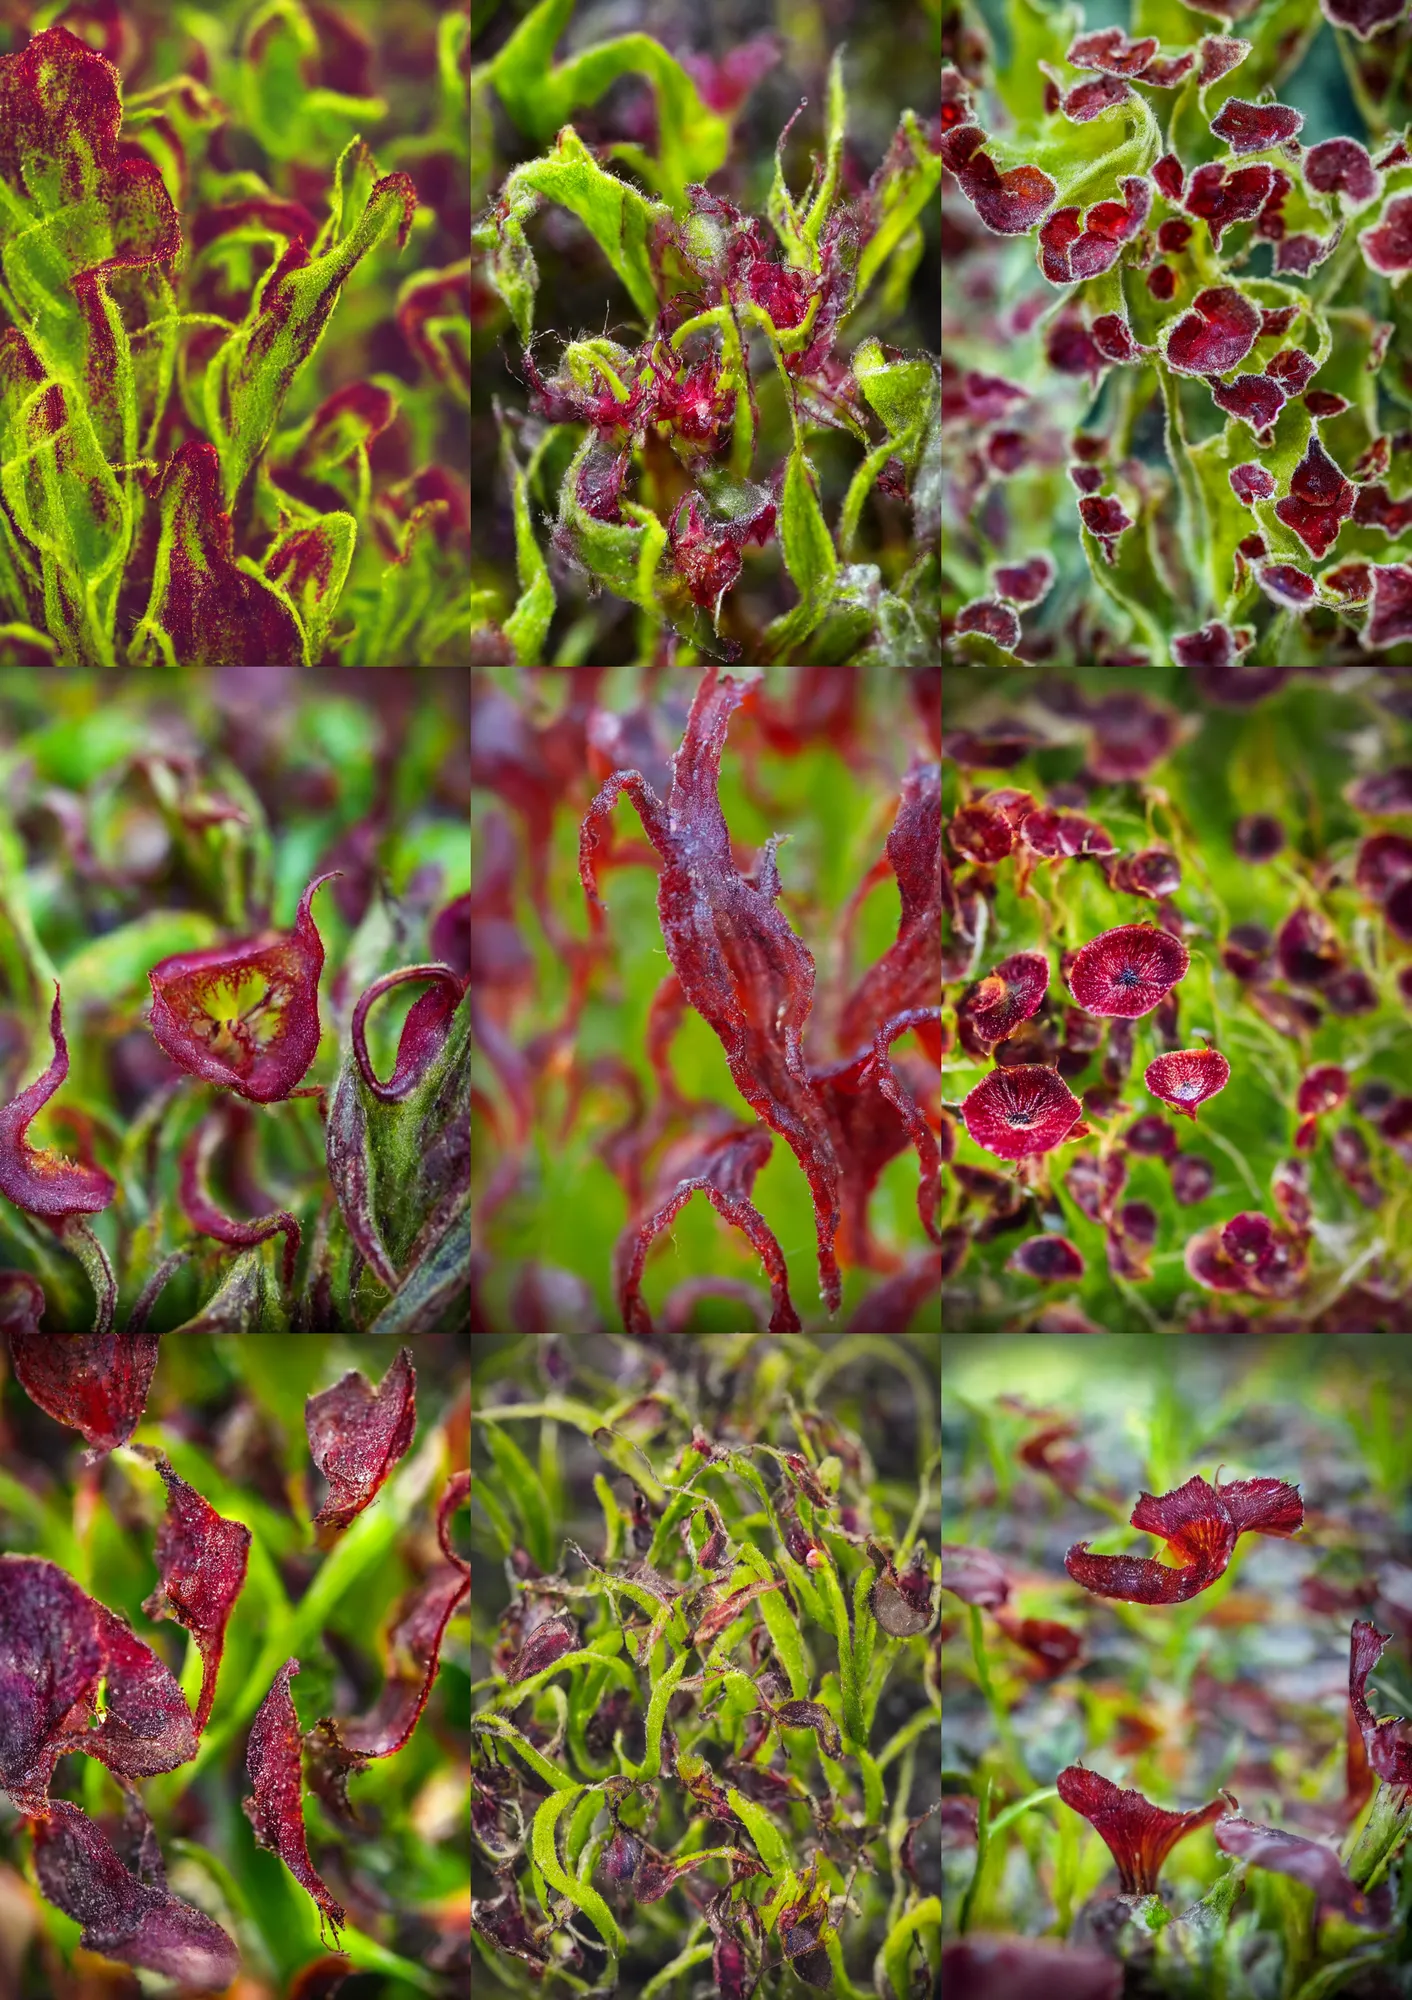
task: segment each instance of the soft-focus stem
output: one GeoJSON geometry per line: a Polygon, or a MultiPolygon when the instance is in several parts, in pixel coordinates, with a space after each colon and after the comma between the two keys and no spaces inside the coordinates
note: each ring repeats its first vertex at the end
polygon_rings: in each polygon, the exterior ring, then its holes
{"type": "Polygon", "coordinates": [[[117,1289],[113,1270],[103,1246],[86,1223],[79,1216],[71,1216],[66,1219],[60,1232],[61,1241],[83,1265],[94,1291],[96,1307],[93,1329],[94,1333],[107,1333],[113,1329],[117,1295],[117,1289]]]}
{"type": "Polygon", "coordinates": [[[958,1917],[957,1931],[963,1935],[969,1927],[975,1899],[979,1887],[989,1848],[990,1822],[989,1812],[991,1785],[990,1776],[986,1775],[982,1780],[978,1803],[976,1860],[972,1876],[965,1892],[958,1917]]]}
{"type": "Polygon", "coordinates": [[[971,1605],[969,1615],[973,1656],[981,1689],[990,1710],[1003,1746],[1013,1768],[1027,1781],[1030,1774],[1006,1710],[996,1691],[990,1676],[980,1607],[971,1605]]]}

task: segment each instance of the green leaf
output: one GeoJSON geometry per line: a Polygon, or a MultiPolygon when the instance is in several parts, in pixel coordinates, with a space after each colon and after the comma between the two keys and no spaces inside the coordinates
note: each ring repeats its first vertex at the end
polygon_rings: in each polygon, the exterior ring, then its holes
{"type": "Polygon", "coordinates": [[[726,1791],[732,1810],[745,1826],[753,1840],[762,1860],[775,1876],[788,1870],[791,1852],[777,1823],[768,1811],[745,1796],[733,1786],[727,1786],[726,1791]]]}
{"type": "Polygon", "coordinates": [[[454,1320],[469,1290],[471,1237],[469,1207],[464,1207],[453,1216],[443,1235],[403,1276],[399,1290],[370,1328],[372,1334],[393,1335],[450,1330],[449,1323],[454,1320]]]}
{"type": "Polygon", "coordinates": [[[538,283],[537,265],[523,235],[523,223],[534,213],[540,196],[551,198],[578,216],[593,236],[625,286],[645,324],[655,323],[657,299],[649,248],[653,232],[668,216],[661,204],[649,203],[633,186],[600,168],[570,125],[564,125],[550,154],[515,169],[506,179],[491,217],[473,233],[473,240],[491,249],[486,275],[511,312],[522,339],[527,342],[532,331],[534,298],[538,283]]]}
{"type": "Polygon", "coordinates": [[[517,662],[522,665],[542,664],[545,638],[555,609],[555,593],[546,564],[535,537],[530,512],[526,478],[516,460],[508,429],[501,427],[502,464],[512,492],[515,529],[517,571],[522,592],[504,628],[515,650],[517,662]]]}
{"type": "Polygon", "coordinates": [[[932,1896],[919,1903],[896,1923],[889,1932],[881,1953],[883,1970],[898,2000],[909,2000],[912,1988],[909,1969],[913,1937],[919,1931],[934,1931],[939,1938],[941,1922],[941,1903],[938,1897],[932,1896]]]}
{"type": "Polygon", "coordinates": [[[530,1461],[515,1442],[495,1421],[492,1412],[483,1414],[485,1440],[493,1458],[504,1490],[519,1517],[528,1551],[540,1569],[548,1573],[555,1568],[557,1551],[554,1544],[553,1528],[540,1485],[530,1461]]]}
{"type": "MultiPolygon", "coordinates": [[[[546,1883],[565,1897],[593,1923],[611,1954],[621,1953],[626,1947],[626,1940],[616,1920],[598,1892],[589,1884],[569,1875],[559,1860],[555,1831],[558,1820],[585,1788],[576,1784],[569,1790],[558,1790],[541,1804],[534,1817],[531,1840],[534,1859],[546,1883]]],[[[613,1968],[610,1962],[606,1982],[611,1985],[613,1968]]]]}
{"type": "Polygon", "coordinates": [[[654,1683],[646,1720],[646,1748],[644,1760],[636,1770],[638,1778],[655,1779],[661,1774],[661,1739],[669,1701],[685,1671],[690,1656],[684,1647],[665,1672],[654,1683]]]}
{"type": "Polygon", "coordinates": [[[813,256],[814,267],[818,268],[817,253],[820,233],[836,196],[846,129],[846,95],[843,77],[843,47],[834,52],[830,66],[828,82],[828,121],[826,162],[820,185],[802,225],[802,236],[813,256]]]}
{"type": "Polygon", "coordinates": [[[786,470],[781,503],[781,539],[786,569],[800,594],[800,604],[768,627],[764,640],[769,657],[777,657],[807,637],[823,619],[832,601],[836,570],[834,546],[820,506],[817,475],[801,444],[796,442],[786,470]]]}
{"type": "Polygon", "coordinates": [[[620,144],[612,149],[676,203],[681,201],[688,182],[704,182],[724,164],[730,142],[727,121],[708,109],[689,75],[657,40],[636,32],[580,50],[560,65],[553,62],[554,48],[573,11],[573,0],[540,0],[481,74],[488,75],[513,121],[529,139],[544,143],[564,125],[576,107],[594,104],[622,74],[642,73],[651,79],[657,103],[660,154],[655,160],[639,147],[620,144]]]}
{"type": "Polygon", "coordinates": [[[338,510],[321,516],[314,523],[292,529],[277,538],[264,558],[263,572],[296,614],[304,630],[309,663],[320,661],[352,562],[358,527],[352,515],[338,510]]]}
{"type": "Polygon", "coordinates": [[[484,1709],[475,1715],[472,1725],[473,1733],[489,1733],[509,1744],[534,1772],[559,1794],[578,1794],[583,1788],[560,1767],[544,1757],[510,1722],[496,1712],[484,1709]]]}
{"type": "Polygon", "coordinates": [[[913,113],[905,110],[883,169],[882,179],[874,197],[875,230],[861,250],[855,284],[854,305],[864,298],[875,276],[908,232],[939,186],[942,167],[940,155],[931,151],[913,113]]]}
{"type": "MultiPolygon", "coordinates": [[[[757,1601],[765,1623],[790,1682],[792,1696],[797,1699],[808,1699],[812,1685],[812,1667],[803,1633],[781,1592],[767,1592],[757,1601]]],[[[774,1580],[774,1571],[767,1557],[750,1542],[742,1542],[740,1552],[742,1561],[760,1581],[774,1580]]]]}

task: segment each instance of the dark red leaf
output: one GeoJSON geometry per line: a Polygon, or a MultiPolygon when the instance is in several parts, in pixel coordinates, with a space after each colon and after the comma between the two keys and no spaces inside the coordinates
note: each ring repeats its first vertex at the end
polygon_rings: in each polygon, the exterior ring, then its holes
{"type": "Polygon", "coordinates": [[[1080,1116],[1081,1105],[1054,1070],[1044,1065],[1023,1064],[990,1072],[965,1098],[961,1113],[968,1132],[978,1145],[1002,1158],[1013,1159],[1050,1151],[1063,1140],[1080,1116]]]}
{"type": "Polygon", "coordinates": [[[1246,463],[1232,469],[1229,476],[1231,485],[1237,497],[1247,506],[1252,505],[1257,500],[1271,497],[1276,490],[1275,478],[1259,463],[1246,463]]]}
{"type": "Polygon", "coordinates": [[[224,1105],[201,1119],[183,1148],[180,1158],[179,1198],[184,1215],[196,1230],[231,1247],[253,1247],[282,1232],[285,1236],[283,1280],[286,1291],[292,1287],[301,1238],[299,1223],[288,1211],[271,1212],[257,1219],[242,1220],[229,1216],[213,1201],[206,1179],[216,1151],[233,1129],[224,1105]]]}
{"type": "Polygon", "coordinates": [[[1065,116],[1074,122],[1089,122],[1120,104],[1130,101],[1132,94],[1127,84],[1119,78],[1111,76],[1101,76],[1076,86],[1065,94],[1062,100],[1062,109],[1065,116]]]}
{"type": "Polygon", "coordinates": [[[993,1611],[1006,1602],[1010,1593],[1010,1585],[1004,1567],[990,1551],[958,1544],[942,1543],[941,1547],[942,1565],[942,1587],[968,1603],[993,1611]]]}
{"type": "Polygon", "coordinates": [[[1374,1771],[1390,1785],[1404,1786],[1412,1784],[1412,1741],[1407,1736],[1408,1722],[1402,1717],[1380,1724],[1366,1702],[1366,1681],[1392,1636],[1383,1634],[1369,1621],[1356,1621],[1351,1627],[1349,1695],[1353,1715],[1362,1734],[1369,1761],[1374,1771]]]}
{"type": "Polygon", "coordinates": [[[1132,77],[1146,67],[1157,53],[1157,38],[1150,35],[1131,40],[1120,28],[1114,27],[1080,35],[1070,45],[1065,59],[1074,67],[1097,70],[1115,77],[1132,77]]]}
{"type": "Polygon", "coordinates": [[[1084,1260],[1074,1245],[1064,1237],[1046,1234],[1028,1239],[1013,1252],[1009,1261],[1009,1267],[1045,1283],[1064,1282],[1082,1277],[1085,1267],[1084,1260]]]}
{"type": "Polygon", "coordinates": [[[247,1768],[255,1791],[242,1802],[259,1845],[276,1852],[319,1908],[321,1937],[326,1918],[336,1949],[346,1915],[314,1868],[308,1852],[302,1801],[301,1738],[289,1680],[301,1670],[299,1660],[291,1657],[279,1671],[252,1724],[247,1747],[247,1768]]]}
{"type": "Polygon", "coordinates": [[[1372,611],[1364,633],[1364,643],[1371,648],[1387,647],[1412,637],[1412,566],[1399,563],[1370,565],[1372,592],[1372,611]]]}
{"type": "Polygon", "coordinates": [[[1170,266],[1164,263],[1158,263],[1148,272],[1146,280],[1148,290],[1152,296],[1160,302],[1167,302],[1174,296],[1176,288],[1176,275],[1170,266]]]}
{"type": "Polygon", "coordinates": [[[1256,104],[1233,97],[1227,99],[1211,126],[1212,133],[1226,141],[1236,156],[1284,144],[1296,136],[1304,123],[1303,114],[1291,108],[1277,104],[1256,104]]]}
{"type": "MultiPolygon", "coordinates": [[[[36,1280],[27,1273],[15,1270],[0,1271],[0,1333],[9,1334],[14,1339],[38,1334],[46,1306],[43,1290],[36,1280]]],[[[57,1345],[50,1336],[45,1346],[57,1345]]]]}
{"type": "Polygon", "coordinates": [[[1212,35],[1204,38],[1201,44],[1201,63],[1197,81],[1201,87],[1217,80],[1239,65],[1251,51],[1252,43],[1239,37],[1223,35],[1212,35]]]}
{"type": "Polygon", "coordinates": [[[1403,17],[1405,9],[1405,0],[1319,0],[1326,19],[1334,26],[1344,28],[1366,41],[1381,33],[1403,17]]]}
{"type": "Polygon", "coordinates": [[[364,991],[355,1006],[351,1028],[354,1055],[368,1089],[383,1103],[401,1102],[419,1084],[444,1047],[465,982],[449,966],[429,964],[402,968],[384,975],[364,991]],[[411,981],[433,981],[431,990],[417,999],[405,1018],[393,1072],[386,1085],[377,1079],[367,1052],[365,1036],[366,1016],[373,1002],[384,993],[411,981]]]}
{"type": "Polygon", "coordinates": [[[1045,552],[1017,564],[997,566],[992,572],[992,581],[997,592],[1020,609],[1028,608],[1040,602],[1052,587],[1057,573],[1053,559],[1045,552]]]}
{"type": "Polygon", "coordinates": [[[1350,1922],[1368,1928],[1384,1928],[1391,1917],[1390,1884],[1384,1883],[1370,1898],[1352,1880],[1333,1849],[1302,1836],[1260,1824],[1236,1815],[1219,1819],[1213,1831],[1216,1844],[1222,1851],[1257,1867],[1287,1875],[1313,1889],[1320,1909],[1331,1909],[1350,1922]]]}
{"type": "Polygon", "coordinates": [[[965,604],[957,614],[955,630],[959,633],[977,632],[992,638],[999,645],[1012,651],[1021,638],[1021,621],[1011,606],[988,599],[981,599],[965,604]]]}
{"type": "Polygon", "coordinates": [[[240,1970],[240,1956],[232,1940],[209,1916],[169,1892],[163,1884],[143,1882],[126,1867],[98,1825],[74,1805],[54,1800],[33,1824],[35,1870],[43,1895],[84,1928],[79,1942],[85,1950],[180,1981],[182,1986],[204,1991],[225,1991],[240,1970]]]}
{"type": "Polygon", "coordinates": [[[192,1634],[202,1655],[202,1684],[195,1716],[195,1728],[198,1739],[207,1723],[214,1700],[227,1623],[245,1582],[251,1533],[246,1525],[220,1516],[201,1495],[175,1472],[166,1456],[158,1455],[155,1464],[167,1488],[168,1506],[156,1538],[155,1555],[160,1582],[142,1607],[150,1618],[173,1618],[192,1634]]]}
{"type": "Polygon", "coordinates": [[[89,1456],[96,1457],[127,1441],[141,1418],[158,1356],[158,1334],[100,1334],[40,1335],[36,1326],[11,1329],[11,1350],[16,1376],[32,1400],[57,1421],[80,1431],[93,1449],[89,1456]]]}
{"type": "Polygon", "coordinates": [[[1174,203],[1181,200],[1184,178],[1181,164],[1174,154],[1168,153],[1159,158],[1152,168],[1152,177],[1165,198],[1174,203]]]}
{"type": "Polygon", "coordinates": [[[1218,250],[1224,230],[1259,215],[1275,184],[1274,169],[1262,161],[1228,171],[1219,163],[1207,163],[1196,168],[1187,187],[1184,204],[1189,212],[1207,221],[1213,244],[1218,250]]]}
{"type": "Polygon", "coordinates": [[[1100,935],[1081,948],[1070,971],[1069,984],[1076,1001],[1088,1014],[1136,1019],[1152,1011],[1186,974],[1190,958],[1185,946],[1165,932],[1146,924],[1121,926],[1100,935]]]}
{"type": "Polygon", "coordinates": [[[1197,294],[1192,310],[1180,317],[1167,335],[1167,358],[1170,365],[1182,373],[1198,375],[1220,375],[1236,367],[1251,350],[1260,331],[1260,309],[1231,287],[1215,287],[1197,294]]]}
{"type": "Polygon", "coordinates": [[[165,1053],[190,1074],[264,1104],[289,1096],[300,1082],[317,1054],[320,1031],[317,999],[324,954],[322,942],[310,912],[312,896],[329,875],[320,875],[309,884],[301,898],[293,931],[166,958],[149,972],[152,995],[151,1031],[165,1053]]]}
{"type": "Polygon", "coordinates": [[[1289,495],[1275,503],[1275,515],[1301,539],[1316,558],[1324,556],[1336,540],[1343,520],[1353,512],[1354,490],[1316,437],[1310,439],[1303,458],[1292,475],[1289,495]]]}
{"type": "Polygon", "coordinates": [[[102,1211],[112,1201],[116,1186],[111,1177],[86,1156],[77,1164],[45,1148],[31,1147],[26,1136],[32,1120],[61,1087],[69,1072],[68,1050],[62,1027],[60,989],[57,980],[49,1024],[54,1054],[41,1076],[0,1109],[0,1193],[20,1208],[56,1225],[73,1216],[102,1211]]]}
{"type": "Polygon", "coordinates": [[[329,1493],[315,1520],[315,1525],[334,1532],[342,1529],[368,1506],[393,1468],[409,1449],[415,1432],[415,1371],[410,1348],[402,1347],[375,1392],[360,1371],[349,1371],[334,1386],[306,1400],[306,1429],[313,1461],[329,1482],[329,1493]]]}
{"type": "Polygon", "coordinates": [[[1285,392],[1280,385],[1267,375],[1258,373],[1243,373],[1228,385],[1217,383],[1212,388],[1213,399],[1222,410],[1241,419],[1254,431],[1265,431],[1274,422],[1286,400],[1285,392]]]}

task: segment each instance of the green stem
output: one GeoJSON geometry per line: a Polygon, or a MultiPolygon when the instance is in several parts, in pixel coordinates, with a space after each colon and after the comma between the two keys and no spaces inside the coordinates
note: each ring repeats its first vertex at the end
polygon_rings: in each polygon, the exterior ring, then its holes
{"type": "Polygon", "coordinates": [[[991,1781],[988,1775],[983,1778],[978,1803],[977,1842],[975,1867],[964,1896],[958,1918],[958,1932],[963,1935],[969,1927],[974,1904],[989,1848],[990,1823],[989,1813],[991,1781]]]}
{"type": "Polygon", "coordinates": [[[867,1731],[859,1695],[858,1677],[848,1611],[832,1560],[825,1559],[818,1573],[836,1635],[845,1732],[856,1747],[866,1747],[867,1731]]]}
{"type": "Polygon", "coordinates": [[[1013,1767],[1028,1781],[1030,1774],[1016,1738],[1007,1712],[996,1691],[990,1676],[980,1607],[971,1605],[969,1612],[973,1656],[981,1689],[996,1725],[1003,1747],[1013,1767]]]}

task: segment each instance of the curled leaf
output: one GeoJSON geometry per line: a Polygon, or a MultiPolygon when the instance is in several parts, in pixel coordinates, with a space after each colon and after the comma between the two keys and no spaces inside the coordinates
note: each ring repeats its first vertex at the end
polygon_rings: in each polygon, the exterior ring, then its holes
{"type": "Polygon", "coordinates": [[[390,1472],[410,1447],[415,1429],[415,1374],[410,1349],[402,1347],[375,1392],[360,1371],[349,1371],[334,1386],[306,1400],[306,1426],[312,1459],[329,1483],[329,1493],[314,1522],[319,1527],[340,1531],[370,1503],[390,1472]]]}
{"type": "Polygon", "coordinates": [[[55,1054],[43,1074],[0,1110],[0,1192],[19,1208],[56,1224],[70,1216],[101,1211],[111,1203],[116,1187],[111,1177],[88,1157],[76,1164],[44,1148],[32,1147],[25,1136],[34,1117],[59,1089],[69,1072],[68,1050],[62,1027],[60,989],[57,980],[49,1026],[55,1054]]]}
{"type": "Polygon", "coordinates": [[[35,1869],[41,1891],[48,1900],[84,1927],[80,1942],[84,1949],[144,1970],[166,1975],[200,1991],[223,1991],[235,1979],[241,1964],[234,1941],[211,1918],[158,1883],[143,1882],[126,1867],[99,1826],[75,1805],[55,1800],[33,1824],[35,1869]]]}
{"type": "Polygon", "coordinates": [[[250,1248],[283,1231],[285,1238],[283,1281],[287,1291],[292,1285],[301,1239],[299,1224],[288,1211],[279,1211],[247,1222],[228,1216],[214,1203],[207,1185],[207,1174],[216,1151],[232,1123],[222,1110],[201,1120],[182,1151],[180,1162],[180,1203],[187,1218],[197,1230],[231,1247],[250,1248]]]}
{"type": "Polygon", "coordinates": [[[212,1708],[228,1619],[245,1582],[251,1532],[243,1523],[224,1518],[174,1470],[166,1456],[158,1455],[155,1463],[167,1489],[167,1510],[157,1535],[155,1551],[160,1583],[142,1607],[149,1617],[175,1619],[193,1635],[202,1656],[203,1676],[195,1717],[196,1735],[201,1736],[212,1708]]]}
{"type": "Polygon", "coordinates": [[[382,1103],[402,1102],[420,1082],[445,1045],[451,1021],[464,989],[464,981],[447,965],[428,964],[401,968],[377,979],[359,998],[352,1017],[351,1032],[354,1054],[367,1087],[382,1103]],[[433,981],[432,990],[420,997],[409,1010],[404,1023],[393,1073],[385,1085],[376,1078],[366,1046],[365,1025],[368,1011],[376,998],[404,983],[424,980],[433,981]]]}
{"type": "Polygon", "coordinates": [[[308,1850],[302,1803],[301,1739],[289,1682],[300,1670],[299,1660],[291,1657],[279,1671],[252,1724],[247,1749],[247,1767],[255,1791],[242,1802],[259,1844],[276,1852],[319,1908],[321,1935],[325,1918],[332,1930],[335,1947],[347,1916],[313,1867],[308,1850]]]}

